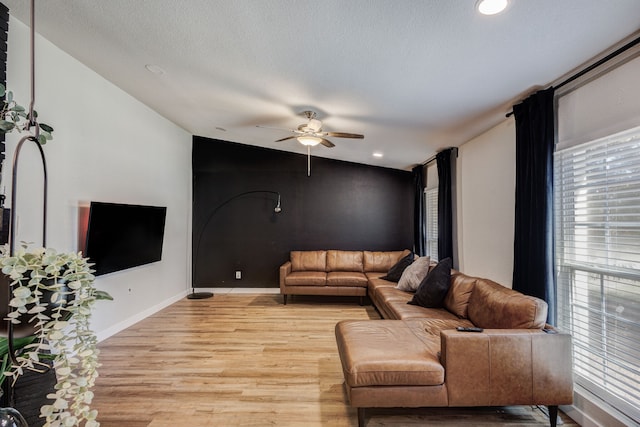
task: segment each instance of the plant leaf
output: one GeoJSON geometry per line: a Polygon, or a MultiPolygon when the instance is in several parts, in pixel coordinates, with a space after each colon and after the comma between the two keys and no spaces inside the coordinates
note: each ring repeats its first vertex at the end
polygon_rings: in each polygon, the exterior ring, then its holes
{"type": "Polygon", "coordinates": [[[40,132],[40,136],[44,136],[46,141],[52,140],[53,137],[52,136],[50,133],[43,130],[40,132]]]}
{"type": "Polygon", "coordinates": [[[108,300],[113,301],[113,297],[108,293],[106,291],[96,290],[94,293],[96,300],[108,300]]]}
{"type": "Polygon", "coordinates": [[[50,133],[54,131],[54,129],[50,126],[44,123],[40,123],[39,126],[41,129],[45,131],[50,133]]]}
{"type": "Polygon", "coordinates": [[[15,128],[15,124],[11,122],[4,120],[0,120],[0,131],[3,132],[9,132],[15,128]]]}

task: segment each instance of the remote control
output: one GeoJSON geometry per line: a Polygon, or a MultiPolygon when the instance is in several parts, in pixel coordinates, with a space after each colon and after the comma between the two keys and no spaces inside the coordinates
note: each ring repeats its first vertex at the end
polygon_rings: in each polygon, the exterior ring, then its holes
{"type": "Polygon", "coordinates": [[[459,331],[464,332],[483,332],[483,328],[475,327],[460,327],[462,326],[455,328],[459,331]]]}

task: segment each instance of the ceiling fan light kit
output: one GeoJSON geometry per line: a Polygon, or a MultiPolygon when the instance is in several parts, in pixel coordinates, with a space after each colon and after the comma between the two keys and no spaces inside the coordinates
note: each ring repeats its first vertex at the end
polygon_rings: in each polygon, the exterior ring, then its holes
{"type": "Polygon", "coordinates": [[[315,146],[321,143],[322,142],[322,138],[317,137],[313,136],[304,135],[302,136],[297,137],[298,143],[299,141],[302,145],[309,146],[315,146]]]}

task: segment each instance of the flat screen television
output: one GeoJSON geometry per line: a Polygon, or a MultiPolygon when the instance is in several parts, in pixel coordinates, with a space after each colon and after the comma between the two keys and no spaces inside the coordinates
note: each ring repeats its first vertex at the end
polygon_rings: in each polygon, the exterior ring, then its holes
{"type": "Polygon", "coordinates": [[[92,201],[90,207],[85,248],[85,254],[95,266],[95,275],[101,275],[155,262],[161,261],[166,214],[166,207],[147,206],[99,202],[92,201]]]}

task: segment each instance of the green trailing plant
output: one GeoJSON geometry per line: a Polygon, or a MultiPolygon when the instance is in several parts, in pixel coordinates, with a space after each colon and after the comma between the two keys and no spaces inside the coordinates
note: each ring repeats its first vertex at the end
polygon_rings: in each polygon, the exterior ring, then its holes
{"type": "MultiPolygon", "coordinates": [[[[0,370],[0,385],[3,384],[6,377],[4,374],[8,369],[10,364],[8,339],[5,337],[0,337],[0,361],[1,365],[0,370]]],[[[27,345],[31,344],[35,341],[36,337],[33,335],[28,337],[16,338],[14,340],[14,349],[20,350],[27,345]]]]}
{"type": "Polygon", "coordinates": [[[0,265],[2,272],[9,278],[12,294],[9,305],[12,309],[6,316],[13,324],[30,323],[34,329],[33,335],[16,341],[16,347],[20,348],[14,364],[7,356],[7,346],[1,342],[0,350],[5,350],[3,376],[14,381],[27,369],[41,371],[43,366],[42,360],[50,360],[56,373],[57,381],[55,392],[46,396],[54,402],[41,408],[41,416],[47,419],[45,426],[76,426],[83,422],[86,427],[98,427],[97,412],[89,407],[93,398],[92,387],[98,375],[98,358],[97,339],[90,327],[92,308],[97,300],[113,298],[107,293],[94,288],[94,277],[89,260],[80,253],[59,253],[53,249],[38,248],[28,251],[28,245],[24,244],[11,256],[6,245],[0,248],[0,265]]]}
{"type": "Polygon", "coordinates": [[[0,98],[3,98],[2,103],[2,108],[0,112],[0,133],[6,134],[15,131],[20,132],[30,130],[32,126],[36,126],[36,130],[35,134],[39,144],[44,145],[48,141],[53,139],[53,133],[54,129],[50,126],[44,123],[37,123],[37,111],[33,110],[33,121],[28,111],[21,105],[16,102],[11,91],[6,89],[4,85],[0,83],[0,98]]]}

